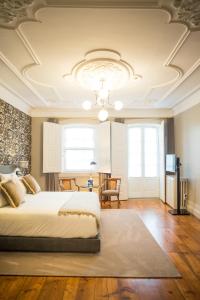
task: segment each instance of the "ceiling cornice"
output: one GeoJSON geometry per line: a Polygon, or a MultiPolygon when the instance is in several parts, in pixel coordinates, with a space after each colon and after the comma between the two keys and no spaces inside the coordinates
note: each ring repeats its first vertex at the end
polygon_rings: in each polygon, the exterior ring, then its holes
{"type": "Polygon", "coordinates": [[[188,110],[197,105],[200,104],[200,89],[196,90],[195,90],[180,103],[173,107],[172,112],[173,110],[173,115],[175,116],[183,112],[188,110]]]}
{"type": "Polygon", "coordinates": [[[161,9],[166,11],[169,13],[170,17],[169,23],[178,23],[183,24],[192,31],[200,30],[200,0],[168,0],[146,1],[136,1],[132,0],[120,1],[116,1],[84,0],[24,0],[10,0],[1,2],[0,3],[0,8],[1,12],[0,21],[0,27],[8,29],[16,29],[21,23],[30,21],[33,22],[40,22],[37,18],[37,11],[42,8],[49,7],[58,7],[81,8],[100,8],[139,9],[161,9]]]}
{"type": "Polygon", "coordinates": [[[29,105],[22,99],[21,101],[21,97],[17,94],[12,91],[9,90],[7,86],[5,87],[1,82],[0,85],[0,95],[1,95],[0,99],[4,101],[13,106],[19,110],[29,115],[31,114],[30,109],[30,105],[29,105]]]}
{"type": "MultiPolygon", "coordinates": [[[[98,111],[94,110],[90,111],[84,111],[81,109],[59,109],[47,108],[41,109],[35,108],[31,109],[31,116],[34,117],[47,117],[68,118],[92,118],[96,117],[97,119],[97,115],[98,111]]],[[[168,118],[172,117],[173,113],[171,109],[124,109],[123,111],[119,111],[109,110],[109,115],[112,119],[112,117],[123,118],[168,118]]]]}

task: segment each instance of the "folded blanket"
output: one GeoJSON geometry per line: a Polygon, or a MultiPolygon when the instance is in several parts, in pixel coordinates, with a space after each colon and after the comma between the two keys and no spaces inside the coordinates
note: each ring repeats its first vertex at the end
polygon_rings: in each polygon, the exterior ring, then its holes
{"type": "Polygon", "coordinates": [[[60,216],[67,215],[73,215],[71,214],[78,215],[85,215],[94,217],[96,219],[97,225],[99,228],[100,220],[100,205],[98,197],[96,193],[90,192],[74,192],[71,198],[62,205],[58,212],[59,217],[60,216]]]}

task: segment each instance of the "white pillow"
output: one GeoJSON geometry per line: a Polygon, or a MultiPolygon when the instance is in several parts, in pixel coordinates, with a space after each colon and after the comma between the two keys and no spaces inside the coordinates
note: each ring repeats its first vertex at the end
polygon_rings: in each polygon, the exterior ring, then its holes
{"type": "Polygon", "coordinates": [[[18,177],[15,172],[13,173],[5,174],[1,173],[0,176],[0,181],[15,180],[17,177],[18,179],[18,177]]]}

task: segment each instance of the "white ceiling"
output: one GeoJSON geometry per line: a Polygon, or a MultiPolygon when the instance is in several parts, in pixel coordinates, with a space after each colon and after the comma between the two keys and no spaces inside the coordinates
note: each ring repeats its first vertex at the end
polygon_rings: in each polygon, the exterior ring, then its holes
{"type": "MultiPolygon", "coordinates": [[[[172,108],[200,90],[200,37],[199,24],[194,23],[192,17],[185,21],[175,19],[177,10],[174,5],[174,1],[145,1],[137,2],[132,0],[126,1],[127,9],[122,1],[92,1],[85,1],[49,0],[45,2],[40,0],[30,1],[33,5],[27,6],[26,1],[20,0],[23,7],[23,13],[12,20],[8,21],[0,19],[0,98],[10,97],[27,105],[34,111],[49,111],[66,109],[81,110],[81,103],[85,100],[95,100],[93,92],[84,89],[76,81],[63,79],[63,75],[71,72],[74,65],[83,60],[87,52],[96,49],[109,49],[119,52],[123,60],[130,64],[136,73],[142,75],[142,79],[138,81],[130,80],[124,88],[111,92],[111,101],[122,100],[125,105],[125,110],[145,108],[150,109],[167,109],[172,108]],[[163,4],[167,5],[167,11],[163,4]]],[[[182,0],[186,5],[187,1],[182,0]]]]}

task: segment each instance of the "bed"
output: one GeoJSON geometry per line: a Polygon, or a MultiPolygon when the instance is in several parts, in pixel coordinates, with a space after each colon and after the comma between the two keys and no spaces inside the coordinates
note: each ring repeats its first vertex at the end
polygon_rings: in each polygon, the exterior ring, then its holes
{"type": "MultiPolygon", "coordinates": [[[[59,252],[81,252],[94,253],[100,251],[99,225],[100,211],[100,207],[98,197],[96,193],[84,192],[41,192],[36,195],[26,194],[25,200],[17,209],[10,206],[0,207],[0,251],[36,251],[59,252]],[[65,213],[66,209],[72,213],[63,214],[63,206],[65,213]],[[90,210],[90,214],[86,213],[90,210]]],[[[11,167],[0,166],[0,173],[11,173],[11,167]]]]}

